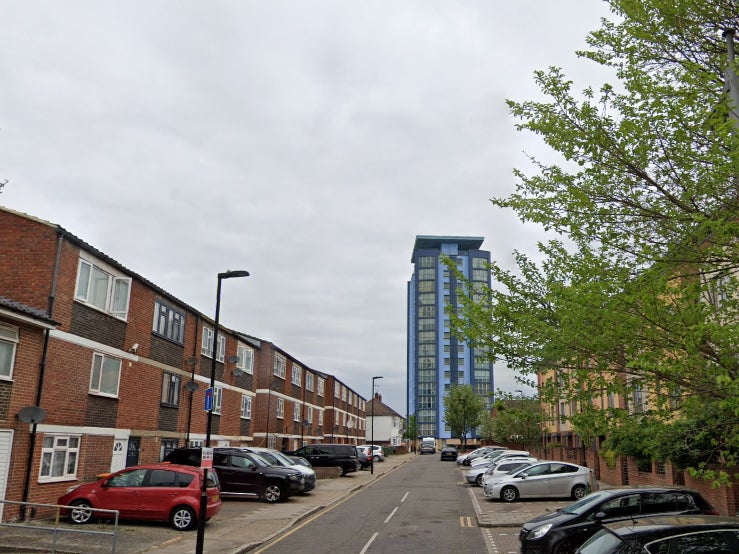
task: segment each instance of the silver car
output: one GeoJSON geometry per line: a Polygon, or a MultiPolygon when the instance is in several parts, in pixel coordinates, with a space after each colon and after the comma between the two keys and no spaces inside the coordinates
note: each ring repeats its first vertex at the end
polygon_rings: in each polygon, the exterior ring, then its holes
{"type": "Polygon", "coordinates": [[[505,450],[499,450],[490,452],[473,460],[469,466],[473,468],[485,464],[489,464],[491,462],[496,462],[504,458],[517,457],[529,457],[531,456],[529,451],[521,450],[511,450],[507,449],[505,450]]]}
{"type": "Polygon", "coordinates": [[[302,464],[295,461],[283,453],[276,450],[262,447],[250,447],[243,447],[244,450],[255,453],[259,455],[272,465],[287,467],[294,469],[300,472],[305,477],[305,486],[302,492],[306,492],[315,489],[317,478],[315,472],[311,466],[302,464]]]}
{"type": "Polygon", "coordinates": [[[473,467],[466,475],[467,481],[480,486],[484,486],[486,481],[491,482],[495,477],[499,477],[508,473],[523,468],[524,466],[531,465],[539,460],[533,457],[515,457],[499,459],[485,465],[473,467]]]}
{"type": "Polygon", "coordinates": [[[487,498],[494,499],[499,498],[507,502],[512,502],[519,498],[564,497],[581,498],[597,487],[592,471],[586,467],[558,461],[543,461],[515,471],[494,481],[491,487],[485,489],[484,493],[487,498]]]}
{"type": "Polygon", "coordinates": [[[373,454],[373,461],[376,462],[384,461],[384,453],[382,445],[376,445],[364,444],[358,446],[358,448],[367,447],[367,448],[371,447],[373,454]]]}

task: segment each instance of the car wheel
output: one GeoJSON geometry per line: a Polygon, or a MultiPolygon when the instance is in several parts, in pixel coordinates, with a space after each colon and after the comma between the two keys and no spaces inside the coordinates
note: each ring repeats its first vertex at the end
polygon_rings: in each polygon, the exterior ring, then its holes
{"type": "Polygon", "coordinates": [[[264,498],[266,502],[271,503],[275,503],[285,499],[284,489],[282,485],[276,482],[271,482],[267,484],[264,493],[264,498]]]}
{"type": "Polygon", "coordinates": [[[576,500],[578,500],[582,498],[587,495],[587,490],[585,486],[583,485],[575,485],[577,486],[573,487],[572,494],[572,498],[576,500]]]}
{"type": "Polygon", "coordinates": [[[507,502],[511,502],[515,501],[518,497],[518,492],[516,488],[509,486],[504,488],[501,492],[501,499],[507,502]]]}
{"type": "Polygon", "coordinates": [[[75,524],[87,524],[93,519],[93,512],[89,509],[93,507],[89,501],[80,499],[73,502],[69,505],[75,507],[69,511],[69,520],[75,524]]]}
{"type": "Polygon", "coordinates": [[[476,483],[478,486],[482,486],[483,484],[483,474],[479,474],[476,479],[476,483]]]}
{"type": "Polygon", "coordinates": [[[375,463],[380,461],[380,457],[378,455],[374,455],[373,458],[373,462],[375,462],[375,463]]]}
{"type": "Polygon", "coordinates": [[[342,477],[346,475],[347,473],[346,469],[342,466],[340,466],[340,476],[342,477]]]}
{"type": "Polygon", "coordinates": [[[189,506],[178,506],[171,511],[170,518],[170,523],[173,528],[179,531],[185,531],[193,529],[195,527],[196,521],[195,511],[189,506]]]}

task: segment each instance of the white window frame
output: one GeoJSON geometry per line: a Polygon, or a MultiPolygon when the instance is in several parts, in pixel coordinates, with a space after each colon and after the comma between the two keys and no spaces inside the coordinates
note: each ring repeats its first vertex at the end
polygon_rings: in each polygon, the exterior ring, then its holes
{"type": "Polygon", "coordinates": [[[322,427],[323,425],[323,414],[324,414],[323,410],[318,409],[318,425],[322,427]]]}
{"type": "Polygon", "coordinates": [[[0,324],[0,380],[12,380],[13,376],[14,363],[17,347],[19,340],[19,328],[14,326],[0,324]]]}
{"type": "Polygon", "coordinates": [[[284,399],[280,398],[277,398],[276,414],[276,418],[280,419],[284,419],[284,399]]]}
{"type": "Polygon", "coordinates": [[[80,257],[78,265],[75,292],[75,300],[90,307],[126,321],[130,302],[131,285],[132,279],[99,262],[80,257]],[[97,274],[97,280],[105,287],[105,291],[101,291],[100,298],[96,300],[94,294],[95,284],[92,280],[97,274]]]}
{"type": "Polygon", "coordinates": [[[122,360],[99,352],[94,352],[91,366],[90,377],[89,393],[97,395],[118,398],[122,368],[122,360]],[[103,375],[104,371],[109,371],[115,368],[105,367],[106,362],[117,362],[117,373],[114,393],[101,390],[100,384],[103,379],[103,375]],[[97,360],[100,360],[100,366],[96,367],[97,360]],[[97,376],[94,374],[98,372],[97,376]]]}
{"type": "Polygon", "coordinates": [[[298,364],[293,364],[291,372],[291,383],[297,386],[301,386],[302,382],[302,369],[298,364]]]}
{"type": "Polygon", "coordinates": [[[239,342],[237,346],[237,354],[238,360],[236,366],[237,368],[247,374],[253,374],[254,358],[254,350],[244,344],[239,342]]]}
{"type": "Polygon", "coordinates": [[[251,396],[247,395],[242,395],[241,410],[241,419],[251,419],[252,413],[252,401],[251,396]]]}
{"type": "Polygon", "coordinates": [[[297,401],[294,405],[294,414],[293,414],[295,423],[296,422],[300,422],[301,420],[301,406],[297,401]]]}
{"type": "Polygon", "coordinates": [[[324,379],[319,377],[318,379],[317,388],[317,395],[323,397],[324,395],[324,388],[325,386],[324,379]]]}
{"type": "Polygon", "coordinates": [[[46,483],[76,479],[79,460],[80,445],[81,439],[81,435],[56,435],[46,434],[43,439],[38,481],[46,483]],[[59,459],[60,456],[64,456],[61,462],[62,473],[58,475],[53,475],[54,462],[59,459]],[[71,463],[74,467],[69,467],[71,463]]]}
{"type": "Polygon", "coordinates": [[[337,382],[335,382],[335,388],[334,395],[335,393],[335,398],[340,398],[341,390],[341,385],[337,382]]]}
{"type": "Polygon", "coordinates": [[[223,387],[218,385],[213,387],[213,404],[212,413],[216,415],[220,415],[222,411],[223,393],[223,387]]]}
{"type": "Polygon", "coordinates": [[[306,372],[305,377],[305,387],[308,391],[312,392],[314,391],[315,381],[315,375],[309,372],[306,372]]]}
{"type": "Polygon", "coordinates": [[[341,386],[341,398],[342,402],[346,402],[347,400],[347,391],[346,387],[341,386]]]}
{"type": "MultiPolygon", "coordinates": [[[[214,330],[208,326],[204,326],[203,329],[201,344],[201,354],[206,357],[212,359],[214,330]]],[[[225,362],[226,337],[222,334],[218,334],[218,346],[216,354],[216,360],[220,362],[225,362]]]]}
{"type": "Polygon", "coordinates": [[[274,359],[273,363],[274,367],[273,374],[281,379],[285,379],[286,373],[286,358],[276,353],[274,355],[274,359]]]}
{"type": "Polygon", "coordinates": [[[307,409],[307,416],[306,418],[308,422],[312,425],[313,421],[313,408],[312,406],[308,406],[307,409]]]}

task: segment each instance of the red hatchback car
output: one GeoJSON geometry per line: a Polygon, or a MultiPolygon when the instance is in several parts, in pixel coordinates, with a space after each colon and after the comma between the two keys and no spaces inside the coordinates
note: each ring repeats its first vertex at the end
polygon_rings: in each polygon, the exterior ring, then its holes
{"type": "MultiPolygon", "coordinates": [[[[95,514],[95,509],[118,510],[120,519],[167,521],[177,530],[189,530],[194,528],[198,522],[203,472],[199,467],[167,464],[133,466],[107,476],[95,482],[76,486],[69,489],[66,494],[58,499],[57,504],[72,507],[64,513],[73,523],[82,524],[90,522],[95,517],[106,517],[105,513],[95,514]]],[[[209,471],[207,485],[207,507],[205,522],[220,512],[221,506],[219,481],[215,472],[209,471]]]]}

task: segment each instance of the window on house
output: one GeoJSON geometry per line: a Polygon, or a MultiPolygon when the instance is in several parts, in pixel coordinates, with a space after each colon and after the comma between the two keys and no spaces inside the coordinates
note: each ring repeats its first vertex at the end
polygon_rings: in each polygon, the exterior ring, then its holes
{"type": "MultiPolygon", "coordinates": [[[[208,327],[203,327],[201,347],[201,354],[206,357],[212,358],[213,348],[213,342],[214,330],[208,327]]],[[[216,360],[224,363],[225,357],[226,336],[219,334],[218,339],[218,344],[216,360]]]]}
{"type": "Polygon", "coordinates": [[[12,378],[16,348],[19,338],[18,328],[13,326],[5,325],[0,325],[0,379],[5,378],[12,378]]]}
{"type": "Polygon", "coordinates": [[[161,439],[160,446],[160,461],[178,447],[178,439],[161,439]]]}
{"type": "Polygon", "coordinates": [[[109,396],[117,396],[119,385],[121,369],[121,360],[117,358],[113,358],[100,353],[94,353],[93,357],[89,392],[109,396]]]}
{"type": "Polygon", "coordinates": [[[297,386],[301,386],[302,382],[302,368],[294,363],[292,367],[291,378],[291,383],[297,386]]]}
{"type": "Polygon", "coordinates": [[[307,414],[306,418],[310,425],[313,421],[313,407],[307,407],[307,414]]]}
{"type": "Polygon", "coordinates": [[[52,481],[72,479],[76,477],[79,454],[80,436],[47,435],[43,438],[39,481],[52,481]]]}
{"type": "Polygon", "coordinates": [[[154,333],[178,344],[183,344],[186,318],[185,313],[170,306],[159,300],[155,302],[153,322],[153,331],[154,333]]]}
{"type": "Polygon", "coordinates": [[[436,277],[436,270],[432,268],[430,269],[421,269],[417,271],[417,276],[418,280],[434,280],[436,277]]]}
{"type": "Polygon", "coordinates": [[[323,397],[324,395],[324,379],[320,378],[318,378],[317,389],[317,395],[323,397]]]}
{"type": "Polygon", "coordinates": [[[341,391],[341,387],[339,383],[337,382],[335,382],[335,398],[339,398],[340,396],[341,391]]]}
{"type": "Polygon", "coordinates": [[[342,402],[346,402],[347,400],[347,390],[345,387],[341,387],[341,398],[342,402]]]}
{"type": "Polygon", "coordinates": [[[284,399],[280,398],[277,399],[276,413],[276,417],[280,419],[284,419],[284,399]]]}
{"type": "Polygon", "coordinates": [[[241,419],[251,419],[252,405],[252,398],[247,395],[242,395],[241,410],[241,419]]]}
{"type": "Polygon", "coordinates": [[[162,392],[161,403],[170,406],[178,406],[181,386],[181,376],[174,374],[164,372],[163,377],[162,392]]]}
{"type": "Polygon", "coordinates": [[[305,378],[306,384],[306,390],[312,392],[314,391],[314,387],[315,377],[312,373],[306,372],[305,378]]]}
{"type": "Polygon", "coordinates": [[[323,411],[319,409],[318,412],[318,426],[323,426],[323,411]]]}
{"type": "Polygon", "coordinates": [[[130,295],[131,279],[120,274],[116,274],[111,270],[107,270],[87,260],[81,258],[79,262],[75,299],[80,302],[96,308],[126,321],[130,295]]]}
{"type": "Polygon", "coordinates": [[[213,389],[213,407],[212,412],[217,415],[221,414],[222,408],[223,392],[223,388],[220,386],[215,386],[213,389]]]}
{"type": "Polygon", "coordinates": [[[298,403],[294,403],[294,421],[298,422],[301,421],[301,407],[298,403]]]}
{"type": "Polygon", "coordinates": [[[237,347],[237,354],[238,360],[236,366],[238,369],[248,374],[253,374],[254,353],[253,349],[241,343],[239,343],[237,347]]]}
{"type": "Polygon", "coordinates": [[[286,372],[286,360],[282,355],[275,354],[274,357],[274,372],[273,370],[274,375],[279,377],[285,380],[286,372]]]}

